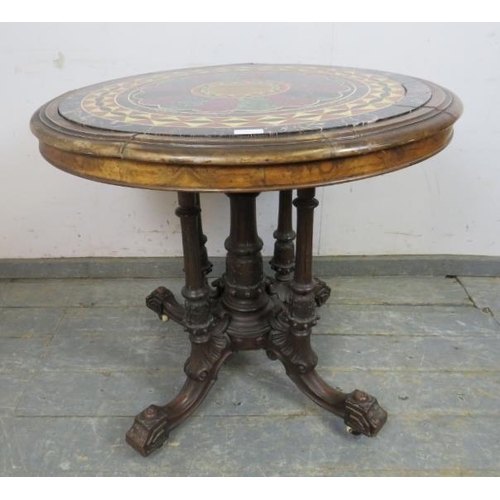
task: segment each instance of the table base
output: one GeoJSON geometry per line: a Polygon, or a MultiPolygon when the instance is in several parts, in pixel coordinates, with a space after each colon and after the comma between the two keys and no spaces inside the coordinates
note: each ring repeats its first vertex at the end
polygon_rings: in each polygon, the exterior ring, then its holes
{"type": "Polygon", "coordinates": [[[316,403],[343,419],[349,432],[374,437],[386,422],[387,414],[374,397],[360,390],[344,393],[329,386],[315,370],[318,359],[311,346],[311,332],[318,319],[316,311],[329,297],[331,291],[323,281],[312,277],[312,254],[313,212],[318,203],[314,196],[314,188],[298,189],[294,204],[297,208],[297,236],[292,228],[292,191],[281,191],[277,230],[273,233],[276,240],[271,266],[275,273],[273,278],[264,275],[261,253],[262,243],[257,233],[255,202],[258,193],[228,193],[231,205],[230,234],[225,243],[227,253],[225,274],[209,286],[207,276],[211,269],[205,246],[206,238],[202,230],[200,199],[197,193],[180,192],[177,214],[181,219],[185,269],[185,285],[182,291],[184,305],[178,302],[171,291],[164,287],[157,288],[146,298],[146,304],[164,321],[170,319],[184,326],[191,342],[191,353],[185,364],[186,382],[174,399],[163,406],[151,405],[136,416],[133,425],[126,435],[126,441],[144,457],[163,445],[171,431],[195,411],[212,387],[223,364],[232,354],[240,350],[264,349],[269,357],[281,361],[288,375],[298,388],[316,403]]]}

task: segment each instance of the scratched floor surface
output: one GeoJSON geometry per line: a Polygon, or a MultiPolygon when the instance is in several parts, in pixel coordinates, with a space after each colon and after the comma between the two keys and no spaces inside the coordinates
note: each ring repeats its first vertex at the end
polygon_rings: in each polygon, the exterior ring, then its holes
{"type": "MultiPolygon", "coordinates": [[[[389,422],[375,439],[347,435],[340,419],[317,407],[296,389],[278,362],[269,361],[263,352],[238,353],[224,367],[214,388],[195,416],[173,432],[165,446],[145,460],[124,443],[124,435],[136,413],[151,403],[163,403],[174,395],[183,382],[182,365],[188,353],[188,340],[180,328],[172,323],[163,324],[143,306],[144,296],[164,281],[147,279],[125,280],[0,280],[0,475],[7,476],[155,476],[223,476],[500,475],[500,278],[379,277],[327,279],[333,290],[328,304],[324,308],[312,342],[321,359],[318,368],[328,382],[347,391],[357,388],[371,392],[389,412],[389,422]]],[[[179,290],[180,280],[169,280],[170,287],[179,290]]]]}

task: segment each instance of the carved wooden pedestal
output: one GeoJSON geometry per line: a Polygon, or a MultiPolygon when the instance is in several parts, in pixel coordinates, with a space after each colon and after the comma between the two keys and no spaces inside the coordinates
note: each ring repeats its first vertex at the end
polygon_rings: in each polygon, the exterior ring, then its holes
{"type": "Polygon", "coordinates": [[[317,403],[343,419],[352,432],[374,436],[388,417],[374,398],[358,390],[346,395],[328,386],[314,370],[318,359],[311,346],[311,331],[317,320],[316,308],[326,302],[330,291],[324,283],[311,277],[313,213],[317,204],[312,186],[326,186],[384,174],[423,161],[445,148],[453,136],[453,125],[463,111],[460,101],[452,92],[433,83],[404,75],[362,69],[312,65],[238,64],[171,70],[109,81],[65,93],[42,106],[32,117],[31,129],[40,141],[40,151],[46,160],[65,171],[96,181],[127,186],[180,192],[177,214],[181,217],[186,279],[180,304],[169,290],[161,286],[146,299],[147,305],[164,320],[170,318],[183,326],[189,335],[192,351],[185,365],[186,381],[179,394],[165,406],[150,406],[138,415],[126,439],[143,456],[162,445],[171,431],[197,408],[212,386],[225,359],[238,350],[264,349],[271,358],[280,360],[297,387],[317,403]],[[206,277],[210,270],[201,221],[198,191],[228,193],[231,206],[231,229],[226,243],[227,257],[226,273],[209,287],[206,277]],[[255,201],[260,191],[280,191],[280,208],[272,267],[275,277],[264,277],[260,252],[263,245],[256,232],[255,201]],[[292,189],[297,189],[297,249],[292,224],[292,189]]]}
{"type": "Polygon", "coordinates": [[[346,394],[330,387],[315,370],[318,359],[311,346],[311,331],[317,320],[316,309],[328,299],[330,291],[326,284],[312,277],[312,256],[313,212],[318,203],[314,196],[314,188],[298,189],[294,204],[297,209],[297,246],[295,255],[295,234],[292,228],[292,191],[280,191],[280,205],[274,255],[271,262],[275,278],[264,276],[261,253],[262,243],[257,233],[255,204],[258,193],[230,193],[231,221],[230,234],[225,243],[227,254],[225,274],[213,283],[211,290],[206,277],[212,266],[208,261],[201,221],[199,196],[195,193],[179,192],[179,207],[176,212],[181,220],[185,268],[184,305],[180,304],[168,289],[160,286],[147,297],[146,304],[164,320],[169,318],[183,325],[191,342],[191,353],[185,364],[186,382],[176,397],[164,406],[151,405],[136,416],[133,425],[126,435],[127,442],[142,455],[147,456],[165,442],[170,432],[194,411],[203,400],[216,380],[219,371],[225,360],[237,350],[264,349],[271,359],[279,359],[298,388],[319,405],[342,418],[350,432],[374,437],[386,422],[387,415],[375,398],[359,390],[346,394]]]}

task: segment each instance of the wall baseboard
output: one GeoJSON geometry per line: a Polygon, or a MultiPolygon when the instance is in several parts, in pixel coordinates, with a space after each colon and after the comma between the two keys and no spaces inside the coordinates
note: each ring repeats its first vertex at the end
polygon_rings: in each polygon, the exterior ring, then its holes
{"type": "MultiPolygon", "coordinates": [[[[483,277],[500,276],[500,257],[478,256],[433,255],[426,256],[408,255],[389,256],[355,256],[315,257],[314,262],[314,274],[320,277],[349,276],[476,276],[483,277]]],[[[135,258],[92,258],[18,259],[0,259],[0,279],[77,278],[158,278],[179,277],[183,275],[183,260],[179,257],[135,258]]],[[[210,258],[214,265],[213,276],[220,276],[224,270],[224,257],[210,258]]],[[[271,274],[270,270],[266,269],[267,273],[271,274]]]]}

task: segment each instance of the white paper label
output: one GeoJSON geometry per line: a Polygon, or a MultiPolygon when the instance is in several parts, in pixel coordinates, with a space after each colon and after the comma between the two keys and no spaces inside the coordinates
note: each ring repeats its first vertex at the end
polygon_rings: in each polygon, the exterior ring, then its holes
{"type": "Polygon", "coordinates": [[[234,131],[234,135],[245,135],[262,134],[264,133],[264,129],[235,129],[234,131]]]}

